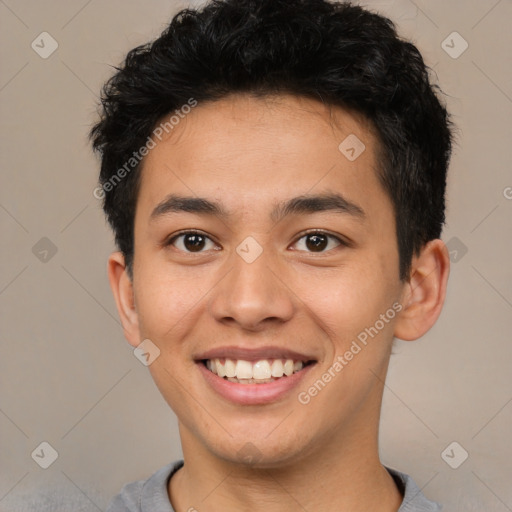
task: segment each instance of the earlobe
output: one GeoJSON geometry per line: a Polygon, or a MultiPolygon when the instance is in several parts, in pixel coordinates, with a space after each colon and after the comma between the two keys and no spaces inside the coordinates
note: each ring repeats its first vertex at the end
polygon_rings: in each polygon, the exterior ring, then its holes
{"type": "Polygon", "coordinates": [[[419,255],[414,257],[412,263],[410,280],[404,285],[403,302],[403,308],[398,317],[395,326],[394,336],[402,340],[411,341],[423,336],[436,322],[441,312],[445,298],[450,266],[449,254],[444,242],[438,238],[429,242],[424,246],[419,255]]]}
{"type": "Polygon", "coordinates": [[[115,252],[110,255],[108,262],[108,276],[110,284],[114,297],[123,328],[125,337],[132,346],[136,347],[140,342],[140,338],[137,312],[135,306],[134,295],[132,281],[129,276],[127,270],[124,257],[121,252],[115,252]]]}

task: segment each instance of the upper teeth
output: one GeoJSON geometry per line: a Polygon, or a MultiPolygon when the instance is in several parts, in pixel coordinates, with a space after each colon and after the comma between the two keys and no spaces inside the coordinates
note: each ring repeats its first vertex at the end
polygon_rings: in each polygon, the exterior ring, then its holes
{"type": "Polygon", "coordinates": [[[284,375],[289,376],[296,372],[300,371],[305,364],[301,361],[294,361],[290,359],[283,360],[279,359],[269,360],[260,360],[254,363],[244,360],[223,359],[223,363],[219,358],[207,360],[206,365],[208,369],[220,377],[224,377],[242,379],[252,379],[261,380],[281,377],[284,375]]]}

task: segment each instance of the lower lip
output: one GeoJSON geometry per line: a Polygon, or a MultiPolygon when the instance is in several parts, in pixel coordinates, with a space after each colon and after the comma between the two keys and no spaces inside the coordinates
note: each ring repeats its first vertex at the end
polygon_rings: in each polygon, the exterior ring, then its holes
{"type": "Polygon", "coordinates": [[[232,402],[242,405],[259,405],[271,403],[281,399],[299,385],[302,380],[314,365],[314,363],[306,366],[300,371],[289,376],[279,378],[272,382],[260,384],[243,384],[231,382],[215,374],[206,368],[206,366],[201,362],[196,363],[207,382],[219,395],[232,402]]]}

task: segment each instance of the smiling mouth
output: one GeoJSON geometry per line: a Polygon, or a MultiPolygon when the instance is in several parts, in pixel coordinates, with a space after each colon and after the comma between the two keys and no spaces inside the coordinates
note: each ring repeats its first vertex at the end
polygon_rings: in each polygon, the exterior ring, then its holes
{"type": "Polygon", "coordinates": [[[312,359],[307,361],[288,359],[262,359],[254,362],[241,359],[216,358],[214,359],[203,359],[198,362],[202,364],[212,373],[230,382],[245,384],[264,384],[269,383],[286,378],[301,371],[306,367],[316,363],[312,359]]]}

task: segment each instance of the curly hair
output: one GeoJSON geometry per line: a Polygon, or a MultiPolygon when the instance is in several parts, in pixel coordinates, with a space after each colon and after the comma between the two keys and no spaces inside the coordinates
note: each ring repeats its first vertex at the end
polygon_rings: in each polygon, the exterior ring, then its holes
{"type": "Polygon", "coordinates": [[[412,258],[429,241],[440,237],[445,218],[446,175],[452,147],[452,122],[438,96],[439,88],[431,82],[428,69],[417,47],[398,36],[394,25],[389,19],[348,2],[332,3],[326,0],[213,0],[200,9],[184,9],[176,14],[169,25],[156,40],[131,50],[122,65],[103,87],[99,120],[90,133],[93,147],[101,156],[100,184],[103,188],[103,209],[114,232],[117,245],[124,255],[131,276],[134,245],[134,217],[140,179],[140,162],[114,186],[105,187],[115,174],[147,140],[160,119],[194,99],[198,102],[217,101],[235,92],[256,95],[291,94],[315,99],[325,104],[350,109],[363,115],[374,127],[378,141],[377,155],[379,178],[394,207],[401,279],[408,279],[412,258]]]}

